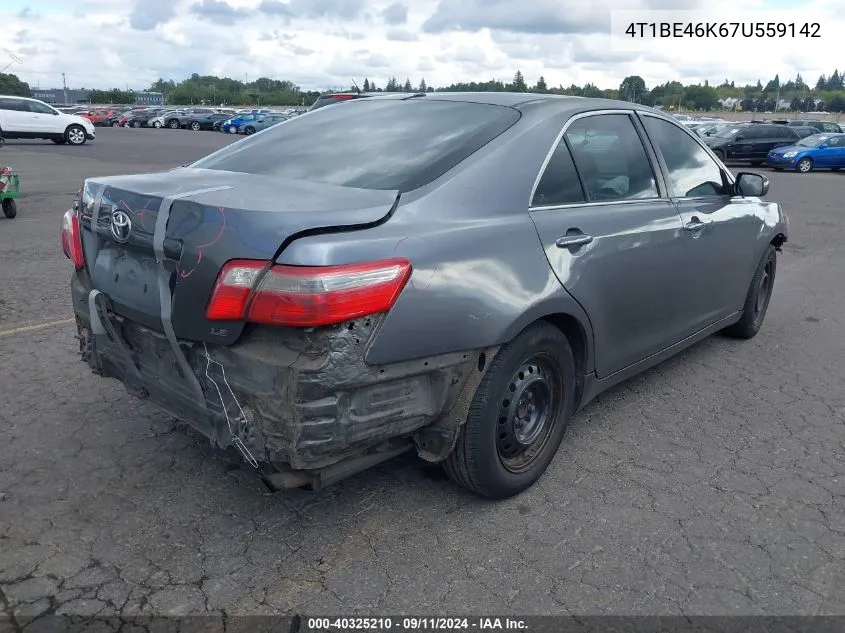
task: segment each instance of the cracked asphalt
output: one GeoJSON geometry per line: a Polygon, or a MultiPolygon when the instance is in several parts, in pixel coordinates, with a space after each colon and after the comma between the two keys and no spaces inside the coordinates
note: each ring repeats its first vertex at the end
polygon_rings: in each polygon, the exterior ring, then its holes
{"type": "Polygon", "coordinates": [[[791,241],[780,255],[775,291],[764,328],[754,340],[742,342],[716,336],[602,396],[576,417],[553,464],[537,486],[517,498],[499,503],[479,501],[409,455],[319,492],[269,493],[250,471],[212,450],[205,439],[144,402],[129,397],[117,382],[93,376],[77,358],[68,287],[70,266],[59,245],[60,219],[83,177],[154,170],[186,162],[233,140],[220,133],[105,129],[94,143],[76,149],[40,142],[10,142],[0,153],[0,161],[19,168],[25,193],[16,220],[0,219],[0,610],[23,619],[48,613],[81,615],[192,614],[512,613],[517,614],[845,614],[845,228],[845,173],[770,174],[771,199],[782,201],[791,218],[791,241]]]}

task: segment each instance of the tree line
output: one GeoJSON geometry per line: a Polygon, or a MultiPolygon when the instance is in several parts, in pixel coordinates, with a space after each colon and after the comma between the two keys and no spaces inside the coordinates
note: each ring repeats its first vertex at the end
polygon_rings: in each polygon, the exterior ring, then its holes
{"type": "MultiPolygon", "coordinates": [[[[600,88],[593,84],[550,87],[542,76],[533,84],[529,84],[521,71],[517,70],[511,81],[492,80],[455,83],[448,86],[433,88],[423,79],[414,84],[408,77],[403,81],[391,76],[383,87],[366,78],[358,85],[339,87],[335,90],[356,90],[380,92],[495,91],[526,92],[620,99],[652,106],[663,106],[667,108],[704,111],[721,109],[725,99],[733,99],[729,108],[757,111],[775,111],[778,102],[788,102],[790,110],[803,112],[824,110],[835,112],[845,112],[845,74],[840,74],[837,68],[829,75],[823,75],[811,86],[799,75],[782,83],[778,75],[764,84],[760,82],[739,86],[727,79],[719,85],[701,84],[684,85],[676,80],[649,87],[641,76],[626,76],[617,88],[600,88]]],[[[314,102],[321,92],[303,90],[291,81],[260,77],[250,81],[195,73],[181,81],[159,79],[149,87],[149,91],[163,93],[167,104],[178,105],[247,105],[307,106],[314,102]]],[[[136,97],[131,90],[92,90],[88,95],[91,103],[132,104],[136,97]]],[[[31,95],[30,87],[15,76],[0,74],[0,94],[31,95]]]]}

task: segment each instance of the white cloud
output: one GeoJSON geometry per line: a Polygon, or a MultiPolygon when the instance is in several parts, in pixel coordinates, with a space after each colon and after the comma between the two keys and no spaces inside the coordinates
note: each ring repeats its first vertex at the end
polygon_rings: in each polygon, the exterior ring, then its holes
{"type": "MultiPolygon", "coordinates": [[[[70,87],[102,88],[123,87],[144,88],[159,77],[179,80],[193,73],[288,79],[309,90],[349,85],[353,78],[360,84],[365,77],[383,86],[390,76],[436,86],[461,81],[509,80],[518,68],[531,83],[542,74],[550,85],[592,82],[602,87],[616,87],[625,75],[640,74],[650,86],[670,80],[719,82],[727,77],[739,83],[767,81],[778,73],[783,80],[800,72],[808,83],[836,68],[837,35],[845,30],[840,0],[814,0],[788,12],[782,0],[748,0],[739,14],[735,2],[694,0],[519,0],[76,0],[5,0],[3,41],[0,45],[0,68],[8,52],[15,52],[25,63],[9,68],[30,84],[44,88],[61,86],[63,71],[70,87]],[[631,50],[609,40],[610,9],[663,9],[667,7],[706,8],[709,15],[722,21],[745,19],[820,23],[821,39],[800,39],[667,40],[631,50]]],[[[666,20],[674,19],[670,12],[663,11],[666,20]]]]}

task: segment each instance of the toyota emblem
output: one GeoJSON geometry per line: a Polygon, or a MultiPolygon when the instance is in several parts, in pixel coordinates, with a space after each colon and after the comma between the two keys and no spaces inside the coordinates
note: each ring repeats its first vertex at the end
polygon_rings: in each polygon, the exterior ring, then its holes
{"type": "Polygon", "coordinates": [[[111,217],[111,232],[115,240],[120,243],[126,243],[129,239],[132,226],[131,220],[128,214],[120,210],[113,210],[111,217]]]}

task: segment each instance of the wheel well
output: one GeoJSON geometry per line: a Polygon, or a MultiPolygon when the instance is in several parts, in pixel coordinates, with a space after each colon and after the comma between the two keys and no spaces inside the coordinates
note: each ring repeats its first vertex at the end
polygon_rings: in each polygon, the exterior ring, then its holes
{"type": "Polygon", "coordinates": [[[576,389],[576,407],[580,405],[580,401],[583,393],[583,377],[587,372],[586,366],[588,353],[586,332],[580,322],[573,316],[563,313],[550,314],[540,320],[548,322],[556,327],[567,337],[574,356],[577,380],[576,389]]]}
{"type": "Polygon", "coordinates": [[[778,251],[787,240],[786,236],[782,233],[779,233],[769,242],[775,247],[778,251]]]}

